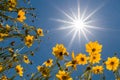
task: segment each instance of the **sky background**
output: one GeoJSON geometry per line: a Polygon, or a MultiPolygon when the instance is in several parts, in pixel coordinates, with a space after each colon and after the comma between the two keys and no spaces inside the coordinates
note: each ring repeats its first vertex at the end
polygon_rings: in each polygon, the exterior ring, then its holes
{"type": "MultiPolygon", "coordinates": [[[[32,6],[36,8],[37,9],[36,12],[38,16],[39,20],[38,19],[35,23],[36,26],[43,28],[44,31],[48,30],[49,31],[46,35],[46,32],[45,35],[42,39],[42,41],[40,45],[40,48],[39,52],[37,52],[34,58],[33,57],[35,64],[33,65],[37,66],[39,64],[41,65],[43,62],[49,58],[54,58],[54,56],[52,54],[52,47],[56,45],[56,43],[60,43],[64,44],[68,51],[69,52],[73,51],[74,49],[75,54],[82,52],[83,53],[87,54],[85,51],[85,44],[89,42],[90,41],[97,41],[103,45],[102,56],[103,59],[106,60],[108,56],[113,56],[115,52],[118,53],[119,59],[120,57],[120,18],[120,0],[80,0],[80,4],[81,12],[84,11],[88,6],[86,14],[87,13],[88,14],[95,10],[97,8],[104,4],[104,6],[95,13],[91,18],[97,22],[93,23],[96,26],[103,28],[105,28],[104,30],[100,30],[92,29],[91,32],[95,35],[93,36],[92,36],[88,34],[89,41],[86,41],[83,36],[80,40],[80,43],[76,37],[71,46],[69,46],[70,42],[70,41],[72,38],[72,36],[70,35],[68,36],[66,35],[68,31],[64,30],[55,30],[58,28],[63,24],[52,19],[66,19],[66,18],[63,13],[62,13],[58,10],[60,9],[68,13],[69,15],[70,10],[78,8],[77,7],[77,0],[34,0],[36,1],[32,0],[31,1],[32,6]]],[[[109,76],[107,76],[107,80],[114,80],[114,77],[110,77],[111,74],[112,76],[112,72],[105,71],[109,76]]],[[[77,72],[76,74],[73,75],[77,75],[77,72]]]]}

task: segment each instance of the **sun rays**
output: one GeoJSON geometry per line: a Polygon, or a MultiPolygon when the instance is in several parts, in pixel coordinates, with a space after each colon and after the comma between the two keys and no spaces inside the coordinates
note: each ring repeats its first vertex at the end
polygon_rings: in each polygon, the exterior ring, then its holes
{"type": "Polygon", "coordinates": [[[71,11],[69,12],[64,11],[60,9],[59,10],[63,15],[65,18],[61,19],[60,18],[56,19],[54,19],[55,21],[60,22],[62,26],[56,29],[59,30],[66,30],[70,32],[65,33],[67,34],[63,36],[70,35],[71,37],[71,39],[69,45],[70,45],[75,41],[73,40],[78,39],[80,42],[80,39],[84,37],[86,41],[90,41],[89,40],[88,36],[95,35],[91,32],[94,30],[98,30],[103,29],[105,28],[97,27],[97,25],[95,25],[92,23],[96,21],[91,17],[97,12],[105,5],[103,4],[101,5],[95,9],[91,12],[90,13],[86,12],[89,10],[86,8],[84,10],[82,9],[83,12],[81,12],[81,10],[80,1],[78,0],[77,4],[78,3],[75,11],[71,9],[71,11]]]}

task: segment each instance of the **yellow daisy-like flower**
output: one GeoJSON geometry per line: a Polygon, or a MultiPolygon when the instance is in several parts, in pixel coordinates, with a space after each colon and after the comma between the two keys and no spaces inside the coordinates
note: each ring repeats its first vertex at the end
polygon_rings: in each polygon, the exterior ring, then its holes
{"type": "Polygon", "coordinates": [[[16,6],[17,4],[17,0],[8,0],[8,6],[9,6],[8,10],[12,11],[16,6]]]}
{"type": "Polygon", "coordinates": [[[100,62],[101,58],[101,54],[99,53],[93,53],[93,54],[89,56],[89,62],[93,64],[98,63],[100,62]]]}
{"type": "Polygon", "coordinates": [[[78,62],[79,65],[83,65],[87,64],[87,60],[88,60],[87,56],[84,54],[81,53],[77,55],[76,58],[78,62]]]}
{"type": "Polygon", "coordinates": [[[8,80],[8,79],[4,74],[0,79],[1,80],[8,80]]]}
{"type": "Polygon", "coordinates": [[[86,45],[86,52],[90,53],[88,54],[96,53],[100,53],[102,50],[102,45],[100,44],[96,41],[94,42],[90,42],[87,44],[86,45]]]}
{"type": "Polygon", "coordinates": [[[25,54],[23,57],[23,61],[27,64],[31,63],[30,62],[27,56],[25,54]]]}
{"type": "Polygon", "coordinates": [[[6,28],[6,30],[9,31],[10,29],[10,27],[7,23],[6,28]]]}
{"type": "Polygon", "coordinates": [[[37,35],[42,36],[44,36],[43,31],[41,28],[38,28],[37,31],[37,35]]]}
{"type": "Polygon", "coordinates": [[[106,62],[105,61],[106,67],[108,70],[116,71],[118,69],[119,63],[119,59],[116,57],[112,57],[111,59],[109,56],[106,62]]]}
{"type": "Polygon", "coordinates": [[[95,74],[99,74],[103,73],[103,68],[104,70],[103,66],[97,66],[99,65],[95,66],[92,68],[92,72],[95,74]]]}
{"type": "Polygon", "coordinates": [[[60,80],[74,80],[69,76],[71,75],[67,72],[59,70],[59,71],[56,75],[56,77],[60,80]]]}
{"type": "Polygon", "coordinates": [[[29,47],[31,47],[33,43],[34,39],[34,36],[27,35],[25,38],[25,45],[29,47]]]}
{"type": "Polygon", "coordinates": [[[68,53],[66,49],[63,44],[57,44],[55,45],[57,46],[53,47],[52,52],[52,54],[56,56],[58,59],[63,60],[64,56],[64,55],[68,55],[68,53]]]}
{"type": "Polygon", "coordinates": [[[3,38],[9,36],[9,34],[7,33],[0,33],[0,41],[3,41],[5,39],[3,38]]]}
{"type": "Polygon", "coordinates": [[[74,55],[74,52],[72,52],[72,56],[71,54],[72,58],[73,59],[65,64],[67,68],[68,67],[71,66],[71,68],[72,66],[75,71],[78,64],[78,61],[74,55]]]}
{"type": "Polygon", "coordinates": [[[3,70],[3,66],[1,64],[0,67],[0,72],[3,70]]]}
{"type": "Polygon", "coordinates": [[[49,77],[50,76],[50,72],[49,68],[45,67],[39,65],[38,67],[37,65],[37,69],[40,73],[41,71],[42,76],[45,77],[49,77]]]}
{"type": "Polygon", "coordinates": [[[22,77],[23,75],[23,67],[20,66],[22,65],[18,65],[15,67],[16,71],[19,75],[20,76],[22,77]]]}
{"type": "Polygon", "coordinates": [[[26,19],[25,12],[24,10],[20,10],[19,9],[18,14],[17,20],[21,22],[22,22],[26,19]]]}
{"type": "Polygon", "coordinates": [[[46,61],[42,64],[45,64],[46,67],[51,67],[53,64],[53,59],[50,59],[46,61]]]}

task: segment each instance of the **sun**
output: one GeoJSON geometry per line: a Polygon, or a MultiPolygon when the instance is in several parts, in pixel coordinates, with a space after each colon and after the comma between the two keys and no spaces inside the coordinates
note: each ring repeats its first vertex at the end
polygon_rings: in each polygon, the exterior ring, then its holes
{"type": "Polygon", "coordinates": [[[60,9],[58,9],[63,15],[65,18],[63,19],[52,19],[54,20],[61,23],[61,24],[65,26],[60,26],[60,27],[56,29],[58,30],[65,30],[70,32],[66,32],[66,35],[70,35],[71,37],[71,39],[69,45],[71,46],[73,42],[74,42],[77,37],[79,41],[80,39],[81,41],[81,36],[82,38],[84,37],[86,41],[89,41],[88,36],[90,37],[91,34],[93,36],[94,35],[92,31],[94,30],[98,30],[103,29],[105,28],[97,27],[97,25],[95,25],[92,23],[96,21],[92,18],[96,12],[104,6],[103,4],[98,7],[91,12],[90,13],[86,12],[88,11],[86,7],[81,13],[81,9],[79,0],[78,0],[77,4],[78,2],[78,4],[76,8],[72,8],[77,10],[72,10],[71,8],[70,12],[68,11],[66,12],[60,9]]]}
{"type": "Polygon", "coordinates": [[[79,20],[74,20],[73,24],[74,28],[74,29],[79,30],[83,30],[85,28],[85,24],[84,21],[77,19],[79,20]]]}

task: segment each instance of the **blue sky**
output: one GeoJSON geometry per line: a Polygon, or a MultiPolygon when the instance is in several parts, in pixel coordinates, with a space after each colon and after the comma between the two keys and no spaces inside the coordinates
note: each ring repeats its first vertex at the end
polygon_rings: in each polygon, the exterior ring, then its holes
{"type": "MultiPolygon", "coordinates": [[[[68,13],[72,9],[76,9],[77,7],[77,0],[34,0],[31,1],[33,7],[37,8],[37,12],[39,20],[38,19],[35,23],[36,26],[43,28],[44,31],[48,30],[50,32],[46,34],[45,35],[42,39],[42,43],[40,45],[40,51],[38,52],[37,53],[34,58],[34,62],[36,62],[36,66],[38,64],[40,64],[49,58],[54,58],[54,56],[52,54],[52,47],[55,46],[56,43],[61,43],[65,45],[68,50],[68,52],[70,52],[74,49],[75,53],[80,53],[78,52],[86,53],[85,50],[85,44],[90,41],[99,41],[103,46],[102,57],[103,59],[107,59],[108,56],[113,56],[115,52],[118,53],[119,58],[120,56],[120,36],[119,38],[120,32],[120,0],[80,0],[80,3],[81,11],[85,11],[84,10],[88,5],[87,14],[88,14],[93,11],[97,8],[104,4],[104,6],[95,13],[91,18],[97,22],[93,23],[96,26],[103,28],[106,28],[103,30],[97,30],[93,29],[91,32],[96,36],[92,36],[88,34],[89,41],[86,41],[83,36],[80,43],[79,41],[78,43],[77,37],[73,42],[72,44],[69,48],[70,39],[71,41],[72,36],[66,36],[67,32],[66,30],[54,30],[62,25],[62,23],[52,20],[53,19],[66,19],[66,17],[57,9],[60,9],[68,13]]],[[[107,72],[106,70],[107,75],[112,75],[112,72],[107,72]]],[[[108,80],[114,80],[114,77],[112,77],[108,80]]],[[[107,77],[108,79],[108,76],[107,77]]]]}

